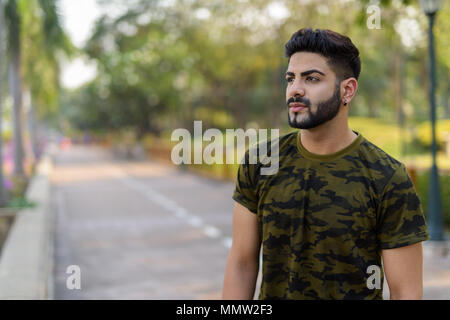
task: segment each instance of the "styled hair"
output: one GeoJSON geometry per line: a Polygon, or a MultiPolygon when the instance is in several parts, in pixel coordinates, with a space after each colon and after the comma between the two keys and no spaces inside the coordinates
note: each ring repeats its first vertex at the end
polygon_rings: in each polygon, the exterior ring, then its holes
{"type": "Polygon", "coordinates": [[[323,29],[302,28],[293,34],[285,46],[285,55],[289,60],[292,55],[297,52],[310,52],[319,54],[326,58],[329,66],[335,73],[339,81],[352,77],[358,79],[361,69],[361,64],[359,56],[359,51],[349,37],[340,34],[331,30],[323,29]]]}

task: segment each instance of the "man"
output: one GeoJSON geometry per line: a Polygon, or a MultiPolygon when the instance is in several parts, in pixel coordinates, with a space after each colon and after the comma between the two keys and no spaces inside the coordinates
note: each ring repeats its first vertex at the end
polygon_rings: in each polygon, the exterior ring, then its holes
{"type": "Polygon", "coordinates": [[[358,50],[348,37],[329,30],[301,29],[292,36],[284,48],[289,61],[286,76],[286,95],[289,125],[299,130],[279,138],[279,171],[272,175],[260,175],[262,164],[249,164],[247,151],[245,160],[240,166],[233,198],[236,202],[233,217],[233,240],[225,271],[223,299],[253,299],[259,266],[259,252],[262,243],[262,280],[259,299],[382,299],[383,267],[389,287],[391,299],[422,299],[422,241],[429,239],[420,203],[404,165],[368,141],[359,133],[351,130],[348,125],[348,110],[358,88],[358,78],[361,68],[358,50]]]}

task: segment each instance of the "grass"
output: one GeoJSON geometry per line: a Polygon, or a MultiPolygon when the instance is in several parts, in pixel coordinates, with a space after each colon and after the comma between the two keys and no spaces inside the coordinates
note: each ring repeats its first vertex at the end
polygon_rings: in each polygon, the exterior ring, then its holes
{"type": "Polygon", "coordinates": [[[7,208],[15,209],[30,208],[34,207],[36,205],[35,203],[28,200],[24,197],[14,197],[16,198],[12,198],[8,203],[6,207],[7,208]]]}
{"type": "Polygon", "coordinates": [[[412,141],[409,132],[405,130],[400,130],[395,124],[391,124],[379,119],[360,117],[351,117],[349,120],[349,126],[351,129],[360,133],[368,140],[395,158],[399,158],[402,153],[402,139],[407,143],[412,141]]]}
{"type": "MultiPolygon", "coordinates": [[[[431,154],[420,154],[422,155],[407,156],[401,159],[405,164],[417,167],[419,169],[426,170],[430,168],[432,164],[432,159],[431,154]]],[[[442,152],[438,152],[437,155],[437,160],[436,158],[438,168],[443,171],[450,171],[450,159],[447,155],[442,152]]]]}
{"type": "MultiPolygon", "coordinates": [[[[444,223],[447,228],[450,228],[450,174],[443,174],[439,176],[440,183],[441,199],[442,211],[444,223]]],[[[416,184],[416,189],[418,193],[425,215],[427,215],[428,204],[429,184],[429,172],[422,172],[417,175],[416,184]]]]}

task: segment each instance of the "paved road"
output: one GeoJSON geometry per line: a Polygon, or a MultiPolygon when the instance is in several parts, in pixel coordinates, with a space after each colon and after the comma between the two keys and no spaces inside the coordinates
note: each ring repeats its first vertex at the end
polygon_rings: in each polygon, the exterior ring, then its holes
{"type": "MultiPolygon", "coordinates": [[[[111,153],[98,147],[72,146],[72,148],[58,151],[53,155],[54,167],[52,175],[52,206],[56,216],[55,281],[55,299],[220,299],[224,270],[232,235],[233,184],[204,179],[161,164],[145,161],[140,162],[122,161],[113,157],[111,153]],[[71,264],[81,267],[81,290],[69,290],[66,286],[67,277],[66,270],[71,264]]],[[[450,255],[440,259],[425,249],[424,256],[424,299],[450,299],[450,255]]]]}
{"type": "Polygon", "coordinates": [[[424,299],[443,300],[450,300],[450,241],[443,242],[441,245],[436,246],[436,243],[428,241],[423,244],[424,250],[424,299]]]}
{"type": "Polygon", "coordinates": [[[226,259],[231,241],[232,228],[233,184],[209,180],[156,163],[121,161],[113,158],[109,152],[96,147],[73,146],[69,149],[57,152],[53,157],[54,167],[52,178],[53,207],[57,217],[55,258],[55,299],[220,299],[221,290],[226,259]],[[81,290],[67,290],[66,285],[66,270],[69,265],[78,265],[81,270],[81,290]]]}

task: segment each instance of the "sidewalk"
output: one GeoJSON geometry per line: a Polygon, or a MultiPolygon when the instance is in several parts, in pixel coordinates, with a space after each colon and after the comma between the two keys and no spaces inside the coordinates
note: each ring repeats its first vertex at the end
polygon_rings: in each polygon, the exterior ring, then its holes
{"type": "Polygon", "coordinates": [[[450,241],[448,240],[441,243],[431,242],[433,241],[427,241],[423,243],[423,262],[424,260],[423,268],[423,286],[424,284],[423,293],[423,300],[450,300],[450,241]]]}
{"type": "Polygon", "coordinates": [[[50,186],[49,177],[51,169],[51,163],[48,154],[44,154],[37,167],[36,172],[31,179],[25,196],[34,206],[21,209],[17,214],[4,244],[0,258],[0,300],[7,299],[27,299],[36,300],[53,298],[53,290],[51,270],[53,266],[53,215],[49,209],[50,197],[50,186]]]}
{"type": "MultiPolygon", "coordinates": [[[[423,300],[450,300],[450,241],[436,242],[426,241],[422,243],[423,245],[423,300]]],[[[389,300],[389,289],[385,276],[383,296],[384,300],[389,300]]]]}

